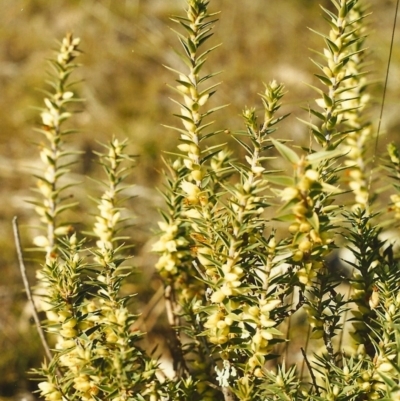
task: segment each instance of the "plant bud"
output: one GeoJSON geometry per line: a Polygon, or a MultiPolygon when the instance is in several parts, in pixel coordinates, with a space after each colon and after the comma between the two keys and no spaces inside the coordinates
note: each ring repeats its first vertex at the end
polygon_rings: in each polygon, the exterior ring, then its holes
{"type": "Polygon", "coordinates": [[[304,257],[304,253],[300,250],[299,250],[295,252],[294,253],[292,257],[292,260],[296,262],[298,262],[302,261],[304,257]]]}
{"type": "Polygon", "coordinates": [[[378,291],[373,291],[369,300],[369,304],[371,308],[372,309],[376,309],[376,308],[379,304],[379,295],[378,291]]]}
{"type": "Polygon", "coordinates": [[[311,228],[312,228],[310,224],[306,222],[302,223],[301,223],[299,227],[299,231],[303,233],[307,233],[310,232],[311,228]]]}
{"type": "Polygon", "coordinates": [[[312,248],[312,244],[309,240],[305,239],[299,244],[299,246],[298,247],[300,251],[305,252],[309,252],[312,248]]]}
{"type": "Polygon", "coordinates": [[[280,196],[283,202],[289,201],[298,197],[299,193],[298,188],[288,187],[281,191],[280,196]]]}
{"type": "Polygon", "coordinates": [[[337,397],[339,395],[340,391],[340,389],[338,385],[334,385],[332,392],[335,397],[337,397]]]}
{"type": "Polygon", "coordinates": [[[276,377],[276,381],[275,381],[277,386],[282,387],[284,387],[285,384],[281,375],[277,375],[276,377]]]}
{"type": "Polygon", "coordinates": [[[297,216],[303,217],[307,211],[307,208],[301,203],[297,203],[293,208],[293,213],[297,216]]]}
{"type": "Polygon", "coordinates": [[[226,298],[225,294],[221,293],[223,292],[219,290],[215,292],[214,292],[211,297],[211,302],[216,303],[221,303],[226,298]]]}
{"type": "Polygon", "coordinates": [[[75,318],[71,318],[73,319],[70,319],[64,322],[62,325],[63,328],[72,328],[76,326],[77,324],[77,320],[75,318]]]}
{"type": "Polygon", "coordinates": [[[191,173],[192,178],[196,181],[201,181],[204,175],[202,171],[200,170],[193,170],[191,173]]]}
{"type": "Polygon", "coordinates": [[[256,306],[252,306],[248,308],[248,313],[253,316],[255,316],[255,317],[259,315],[259,308],[256,306]]]}
{"type": "Polygon", "coordinates": [[[189,152],[190,148],[190,144],[184,143],[178,145],[178,149],[185,153],[189,152]]]}

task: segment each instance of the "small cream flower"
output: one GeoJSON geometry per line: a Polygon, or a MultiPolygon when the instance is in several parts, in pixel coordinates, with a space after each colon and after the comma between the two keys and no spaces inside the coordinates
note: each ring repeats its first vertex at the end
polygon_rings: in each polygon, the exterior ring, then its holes
{"type": "Polygon", "coordinates": [[[299,190],[296,188],[292,187],[288,187],[281,191],[280,196],[282,200],[282,201],[286,202],[298,198],[299,194],[299,190]]]}
{"type": "Polygon", "coordinates": [[[198,198],[200,194],[201,191],[200,191],[199,187],[194,184],[187,181],[182,181],[181,186],[182,190],[188,195],[187,198],[189,202],[194,204],[198,203],[198,198]]]}

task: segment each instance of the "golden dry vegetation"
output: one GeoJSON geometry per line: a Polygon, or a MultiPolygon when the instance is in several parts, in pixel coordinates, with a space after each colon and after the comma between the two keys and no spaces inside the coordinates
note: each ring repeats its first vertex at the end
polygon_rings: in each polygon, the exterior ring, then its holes
{"type": "MultiPolygon", "coordinates": [[[[79,225],[83,221],[90,221],[90,208],[94,207],[87,194],[96,194],[97,185],[85,177],[98,174],[91,151],[100,149],[97,141],[105,142],[113,135],[119,138],[129,137],[131,153],[140,155],[131,180],[136,184],[131,193],[139,196],[129,203],[130,213],[135,216],[135,225],[129,233],[135,246],[135,263],[140,270],[126,290],[139,293],[138,306],[142,310],[157,289],[153,266],[156,257],[151,255],[152,232],[158,219],[157,208],[163,204],[155,188],[162,185],[162,151],[173,149],[176,144],[176,134],[161,124],[177,124],[172,114],[177,111],[169,98],[173,93],[166,84],[172,84],[174,77],[163,65],[178,66],[179,60],[173,49],[178,45],[168,17],[181,11],[184,2],[180,0],[14,0],[3,0],[0,15],[0,122],[0,196],[2,207],[0,213],[0,278],[0,398],[14,396],[27,386],[26,371],[41,362],[41,352],[26,304],[16,259],[11,227],[11,218],[18,214],[23,232],[24,247],[29,248],[36,218],[25,201],[32,195],[30,188],[36,184],[32,174],[38,163],[38,148],[42,139],[32,128],[39,124],[38,111],[31,106],[41,106],[43,97],[39,90],[45,88],[46,60],[56,46],[55,39],[61,39],[67,30],[82,38],[82,65],[75,77],[84,81],[76,87],[80,96],[86,100],[72,120],[80,132],[69,139],[71,148],[84,152],[73,169],[72,179],[84,182],[85,191],[77,190],[70,194],[80,201],[81,207],[70,217],[79,225]]],[[[223,45],[209,57],[213,71],[223,70],[219,78],[223,82],[213,100],[217,104],[230,104],[218,113],[216,127],[234,130],[242,128],[240,113],[243,107],[257,105],[262,83],[274,79],[284,83],[288,91],[285,101],[285,111],[293,114],[282,126],[283,136],[304,143],[308,136],[307,128],[297,122],[296,116],[307,119],[307,112],[302,110],[313,98],[313,93],[304,82],[316,84],[312,75],[315,69],[309,58],[312,54],[309,48],[321,49],[322,39],[306,28],[320,29],[324,23],[320,15],[319,2],[329,7],[328,0],[211,0],[211,10],[222,10],[213,41],[223,45]]],[[[368,44],[372,51],[371,78],[378,82],[371,88],[375,98],[371,115],[374,122],[378,119],[395,6],[393,0],[371,0],[371,33],[368,44]]],[[[383,123],[384,136],[395,139],[399,130],[400,42],[396,38],[383,123]]],[[[34,263],[29,263],[30,278],[34,280],[34,263]]],[[[381,147],[388,141],[384,137],[381,147]]]]}

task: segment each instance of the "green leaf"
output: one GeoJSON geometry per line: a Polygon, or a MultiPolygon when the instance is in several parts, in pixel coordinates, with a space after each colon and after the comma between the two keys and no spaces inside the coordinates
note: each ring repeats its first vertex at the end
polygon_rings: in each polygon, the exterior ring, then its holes
{"type": "Polygon", "coordinates": [[[213,51],[222,45],[223,44],[218,44],[205,51],[196,58],[199,60],[201,60],[207,55],[211,52],[213,51]]]}
{"type": "Polygon", "coordinates": [[[287,222],[291,223],[295,221],[296,221],[296,216],[292,213],[293,214],[288,214],[275,217],[274,220],[283,222],[287,222]]]}
{"type": "Polygon", "coordinates": [[[275,140],[271,139],[271,141],[275,147],[285,160],[286,160],[295,165],[299,164],[300,159],[298,155],[291,149],[282,143],[275,140]]]}
{"type": "Polygon", "coordinates": [[[288,176],[268,175],[267,178],[268,182],[269,182],[280,185],[285,187],[289,187],[294,185],[294,183],[293,178],[288,176]]]}
{"type": "Polygon", "coordinates": [[[322,182],[321,185],[323,191],[329,193],[342,193],[343,191],[339,188],[335,186],[322,182]]]}
{"type": "Polygon", "coordinates": [[[321,162],[341,156],[343,156],[343,150],[339,149],[334,149],[336,150],[322,151],[317,152],[307,155],[306,159],[312,164],[318,163],[321,162]]]}
{"type": "Polygon", "coordinates": [[[319,220],[318,216],[314,211],[312,215],[312,216],[307,218],[307,220],[317,233],[319,232],[319,220]]]}
{"type": "Polygon", "coordinates": [[[325,40],[328,46],[332,52],[333,53],[337,53],[339,52],[339,48],[334,42],[329,39],[325,37],[325,40]]]}
{"type": "Polygon", "coordinates": [[[319,74],[314,74],[314,76],[315,76],[324,84],[328,86],[332,86],[333,85],[331,80],[327,77],[319,74]]]}
{"type": "Polygon", "coordinates": [[[55,215],[58,215],[64,211],[70,209],[79,205],[79,202],[72,202],[74,203],[67,204],[60,207],[57,207],[56,212],[55,210],[55,215]]]}
{"type": "MultiPolygon", "coordinates": [[[[306,83],[304,83],[308,86],[313,89],[322,96],[323,96],[323,94],[324,92],[319,88],[310,84],[306,83]]],[[[314,62],[312,59],[310,60],[314,62]]]]}

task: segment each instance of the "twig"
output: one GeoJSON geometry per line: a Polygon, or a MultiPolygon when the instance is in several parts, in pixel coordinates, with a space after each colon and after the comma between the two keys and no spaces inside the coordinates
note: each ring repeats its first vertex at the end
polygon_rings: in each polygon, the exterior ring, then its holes
{"type": "Polygon", "coordinates": [[[325,321],[323,325],[323,337],[326,348],[330,359],[333,364],[335,359],[334,353],[334,350],[332,342],[332,322],[328,321],[325,321]]]}
{"type": "MultiPolygon", "coordinates": [[[[311,327],[309,324],[308,327],[306,339],[305,349],[308,351],[309,341],[310,341],[311,327]]],[[[303,359],[301,366],[301,368],[300,379],[302,380],[304,376],[304,368],[306,360],[307,359],[303,359]]],[[[301,348],[302,350],[303,352],[303,348],[301,348]]]]}
{"type": "MultiPolygon", "coordinates": [[[[393,26],[390,45],[388,61],[385,77],[384,87],[382,96],[382,100],[381,104],[377,130],[375,142],[375,147],[373,156],[372,165],[376,162],[375,161],[378,145],[379,138],[385,105],[386,95],[388,85],[391,62],[393,51],[395,35],[399,5],[400,1],[397,0],[395,9],[393,26]]],[[[368,194],[370,191],[372,180],[372,169],[369,179],[368,190],[368,194]]]]}
{"type": "Polygon", "coordinates": [[[164,290],[165,304],[167,316],[171,331],[172,336],[171,341],[169,345],[171,349],[171,354],[173,361],[173,368],[175,372],[180,378],[184,374],[189,372],[183,353],[183,349],[179,333],[179,318],[175,311],[175,298],[173,288],[171,285],[167,285],[164,290]]]}
{"type": "Polygon", "coordinates": [[[203,280],[207,280],[207,276],[202,272],[195,260],[193,260],[192,263],[194,267],[199,274],[200,276],[203,280]]]}
{"type": "MultiPolygon", "coordinates": [[[[344,340],[345,327],[347,322],[347,318],[349,310],[349,309],[346,308],[343,315],[343,326],[339,336],[339,343],[338,348],[339,350],[342,349],[343,340],[344,340]]],[[[349,304],[351,295],[352,287],[349,281],[349,287],[347,293],[347,301],[349,304]]],[[[353,266],[350,277],[353,277],[354,271],[355,270],[353,266]]]]}
{"type": "Polygon", "coordinates": [[[166,308],[167,316],[168,321],[170,326],[174,328],[175,327],[179,325],[179,321],[176,316],[175,312],[173,295],[173,290],[171,285],[169,285],[164,288],[164,295],[166,308]]]}
{"type": "Polygon", "coordinates": [[[134,330],[139,330],[144,324],[146,328],[146,330],[150,330],[150,329],[147,323],[149,317],[152,313],[154,309],[159,303],[162,299],[164,294],[164,289],[161,285],[155,294],[154,294],[141,313],[139,318],[133,323],[131,330],[136,331],[134,330]]]}
{"type": "Polygon", "coordinates": [[[235,401],[235,399],[234,395],[232,391],[229,387],[222,387],[222,392],[224,397],[224,401],[235,401]]]}
{"type": "Polygon", "coordinates": [[[209,381],[204,381],[205,384],[210,387],[214,389],[215,390],[221,391],[221,388],[217,385],[209,381]]]}
{"type": "Polygon", "coordinates": [[[20,237],[17,218],[15,215],[12,222],[13,226],[14,237],[18,258],[20,270],[24,286],[27,296],[28,300],[32,307],[33,316],[37,330],[43,346],[46,356],[50,362],[53,358],[50,348],[46,340],[44,333],[38,314],[33,298],[26,272],[26,268],[24,264],[20,237]]]}
{"type": "MultiPolygon", "coordinates": [[[[291,313],[288,317],[288,321],[286,330],[286,334],[285,355],[285,360],[288,360],[289,352],[290,341],[291,323],[291,318],[292,314],[291,313]]],[[[290,296],[290,305],[292,308],[293,303],[294,295],[293,291],[290,296]]]]}
{"type": "Polygon", "coordinates": [[[232,391],[229,387],[224,386],[220,387],[215,384],[208,381],[205,381],[206,384],[210,387],[216,390],[221,391],[222,391],[224,397],[224,401],[235,401],[235,397],[232,391]]]}
{"type": "Polygon", "coordinates": [[[318,397],[319,396],[320,396],[319,388],[317,384],[315,376],[313,372],[312,367],[303,348],[301,348],[301,351],[305,362],[309,370],[311,379],[316,391],[318,397]]]}

